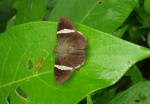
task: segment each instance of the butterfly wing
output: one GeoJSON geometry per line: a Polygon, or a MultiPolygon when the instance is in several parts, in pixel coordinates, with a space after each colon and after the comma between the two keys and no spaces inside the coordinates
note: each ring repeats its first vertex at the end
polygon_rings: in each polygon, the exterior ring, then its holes
{"type": "Polygon", "coordinates": [[[63,57],[61,57],[57,56],[56,59],[54,69],[54,74],[56,82],[60,84],[67,80],[71,75],[73,71],[73,68],[71,67],[67,67],[69,63],[65,61],[63,57]]]}

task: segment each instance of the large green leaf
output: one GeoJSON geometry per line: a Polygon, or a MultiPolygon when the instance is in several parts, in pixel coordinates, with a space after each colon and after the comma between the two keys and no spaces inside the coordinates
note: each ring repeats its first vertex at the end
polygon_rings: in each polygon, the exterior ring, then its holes
{"type": "Polygon", "coordinates": [[[1,56],[0,65],[0,102],[5,103],[7,101],[12,103],[10,104],[23,103],[53,103],[58,104],[62,103],[67,104],[75,104],[78,102],[88,94],[96,90],[104,88],[113,84],[120,79],[131,66],[137,62],[150,56],[150,50],[146,48],[138,46],[133,44],[117,38],[111,35],[101,32],[80,24],[75,25],[78,31],[80,31],[86,36],[88,44],[87,52],[87,56],[85,64],[81,67],[79,71],[75,71],[69,80],[64,83],[59,85],[55,82],[53,72],[53,68],[56,54],[52,51],[56,45],[56,31],[57,23],[49,22],[34,22],[36,23],[31,23],[15,26],[8,30],[7,32],[0,36],[0,58],[1,56]]]}
{"type": "Polygon", "coordinates": [[[58,19],[62,16],[66,16],[72,20],[86,25],[96,29],[104,32],[111,33],[120,26],[122,25],[122,24],[126,19],[134,8],[137,2],[137,0],[81,0],[83,1],[77,0],[59,0],[57,4],[51,13],[49,20],[54,21],[58,21],[58,19]]]}

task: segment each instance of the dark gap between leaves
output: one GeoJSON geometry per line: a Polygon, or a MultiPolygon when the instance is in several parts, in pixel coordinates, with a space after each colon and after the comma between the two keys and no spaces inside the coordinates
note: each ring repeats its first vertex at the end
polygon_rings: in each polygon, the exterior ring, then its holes
{"type": "Polygon", "coordinates": [[[11,100],[11,94],[9,93],[7,97],[7,103],[10,104],[11,100]]]}
{"type": "Polygon", "coordinates": [[[24,98],[27,99],[28,97],[27,93],[19,86],[18,86],[16,90],[16,91],[18,94],[19,95],[24,98]]]}

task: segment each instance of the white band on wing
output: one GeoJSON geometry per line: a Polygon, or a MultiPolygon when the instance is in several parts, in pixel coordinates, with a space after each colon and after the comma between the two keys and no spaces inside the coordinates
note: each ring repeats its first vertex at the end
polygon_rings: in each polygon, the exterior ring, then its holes
{"type": "Polygon", "coordinates": [[[83,35],[81,32],[77,31],[79,34],[83,35]]]}
{"type": "Polygon", "coordinates": [[[82,63],[79,65],[74,68],[76,69],[83,65],[84,63],[85,62],[82,63]]]}
{"type": "Polygon", "coordinates": [[[74,68],[70,67],[69,67],[61,65],[55,65],[55,67],[61,70],[72,70],[74,68]]]}
{"type": "Polygon", "coordinates": [[[76,32],[74,31],[76,30],[64,29],[59,31],[58,30],[57,34],[66,33],[76,32]]]}

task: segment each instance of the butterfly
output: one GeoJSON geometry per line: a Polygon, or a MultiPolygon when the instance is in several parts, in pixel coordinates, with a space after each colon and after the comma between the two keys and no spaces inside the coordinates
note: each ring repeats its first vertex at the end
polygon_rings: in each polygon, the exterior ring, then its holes
{"type": "Polygon", "coordinates": [[[74,26],[72,22],[67,18],[65,17],[61,17],[58,23],[57,32],[57,38],[58,46],[54,48],[54,50],[57,54],[55,61],[54,70],[54,76],[57,83],[60,84],[67,80],[72,74],[74,70],[78,68],[82,65],[84,64],[87,54],[85,50],[87,47],[87,41],[85,37],[82,33],[77,31],[74,26]]]}

